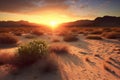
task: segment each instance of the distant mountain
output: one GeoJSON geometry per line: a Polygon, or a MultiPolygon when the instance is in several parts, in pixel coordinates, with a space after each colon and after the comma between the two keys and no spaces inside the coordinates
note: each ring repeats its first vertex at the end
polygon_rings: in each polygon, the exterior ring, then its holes
{"type": "Polygon", "coordinates": [[[91,20],[77,20],[79,21],[70,22],[61,24],[60,26],[69,27],[76,27],[89,26],[93,26],[93,21],[91,20]]]}
{"type": "Polygon", "coordinates": [[[22,21],[0,21],[0,27],[39,27],[44,25],[40,25],[33,23],[29,23],[31,22],[20,20],[22,21]]]}
{"type": "Polygon", "coordinates": [[[94,25],[97,26],[110,26],[115,27],[120,26],[120,17],[110,16],[106,16],[102,17],[99,17],[94,20],[94,25]]]}
{"type": "MultiPolygon", "coordinates": [[[[65,23],[60,25],[60,26],[67,27],[120,27],[120,17],[110,16],[105,16],[103,17],[97,17],[96,19],[92,20],[79,20],[72,22],[65,23]]],[[[29,23],[31,22],[20,20],[22,21],[0,21],[0,27],[44,27],[45,25],[36,24],[34,23],[29,23]]]]}
{"type": "Polygon", "coordinates": [[[120,17],[110,16],[106,16],[102,17],[98,17],[94,20],[80,20],[72,22],[65,23],[60,26],[72,27],[74,26],[77,27],[120,27],[120,17]]]}

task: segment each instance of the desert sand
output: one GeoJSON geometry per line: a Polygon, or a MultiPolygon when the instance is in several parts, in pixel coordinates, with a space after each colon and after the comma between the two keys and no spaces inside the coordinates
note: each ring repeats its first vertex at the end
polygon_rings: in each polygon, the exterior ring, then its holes
{"type": "MultiPolygon", "coordinates": [[[[39,67],[40,68],[39,62],[36,63],[26,69],[26,68],[20,71],[18,72],[20,73],[11,73],[10,70],[11,66],[9,65],[4,65],[0,66],[0,80],[120,80],[120,41],[114,40],[106,40],[108,39],[100,40],[91,40],[87,39],[81,34],[79,34],[78,39],[79,37],[79,41],[73,42],[67,42],[63,41],[61,36],[54,36],[58,39],[60,39],[60,42],[53,42],[50,40],[53,36],[52,36],[47,34],[36,38],[35,39],[42,39],[47,41],[49,45],[59,45],[64,44],[69,46],[70,54],[56,55],[56,53],[53,57],[55,61],[56,60],[59,66],[59,71],[48,74],[42,74],[41,75],[39,67]]],[[[7,47],[1,48],[1,52],[10,52],[11,54],[15,52],[17,47],[5,46],[7,47]]],[[[25,35],[22,36],[18,38],[22,41],[20,42],[23,43],[33,40],[33,39],[28,39],[24,38],[25,35]]]]}

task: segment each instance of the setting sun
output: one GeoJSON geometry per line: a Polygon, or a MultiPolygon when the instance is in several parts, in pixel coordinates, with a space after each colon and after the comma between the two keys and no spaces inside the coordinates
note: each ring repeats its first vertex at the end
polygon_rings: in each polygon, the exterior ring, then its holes
{"type": "Polygon", "coordinates": [[[58,23],[55,21],[51,21],[50,24],[51,27],[53,28],[57,27],[58,23]]]}

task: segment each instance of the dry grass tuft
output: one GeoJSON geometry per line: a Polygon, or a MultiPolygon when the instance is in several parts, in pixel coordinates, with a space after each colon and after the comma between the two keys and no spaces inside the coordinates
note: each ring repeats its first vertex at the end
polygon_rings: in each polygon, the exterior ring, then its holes
{"type": "Polygon", "coordinates": [[[102,34],[102,36],[108,39],[120,39],[120,33],[118,32],[107,32],[109,33],[106,32],[102,34]]]}
{"type": "Polygon", "coordinates": [[[69,47],[67,45],[63,44],[53,44],[55,45],[50,45],[49,47],[49,51],[52,53],[64,54],[69,53],[69,47]]]}
{"type": "Polygon", "coordinates": [[[11,34],[7,33],[1,33],[0,36],[0,44],[15,44],[19,41],[17,37],[11,34]]]}
{"type": "Polygon", "coordinates": [[[8,64],[12,64],[13,62],[14,55],[9,53],[0,53],[0,65],[8,64]]]}
{"type": "Polygon", "coordinates": [[[18,31],[20,32],[15,32],[13,33],[17,36],[22,36],[23,32],[21,31],[22,32],[18,31]]]}
{"type": "Polygon", "coordinates": [[[44,35],[45,34],[41,31],[35,30],[31,33],[38,36],[44,35]]]}
{"type": "Polygon", "coordinates": [[[28,39],[33,39],[37,37],[34,35],[29,35],[31,34],[23,36],[28,39]]]}
{"type": "Polygon", "coordinates": [[[64,36],[63,40],[67,42],[71,42],[78,41],[79,40],[77,36],[78,35],[69,34],[65,36],[64,36]]]}
{"type": "Polygon", "coordinates": [[[102,40],[101,36],[91,35],[89,35],[85,37],[88,39],[97,40],[102,40]]]}
{"type": "Polygon", "coordinates": [[[56,38],[52,39],[52,42],[60,42],[60,40],[56,38]]]}
{"type": "Polygon", "coordinates": [[[95,34],[99,35],[103,33],[103,31],[97,30],[93,31],[89,34],[95,34]]]}

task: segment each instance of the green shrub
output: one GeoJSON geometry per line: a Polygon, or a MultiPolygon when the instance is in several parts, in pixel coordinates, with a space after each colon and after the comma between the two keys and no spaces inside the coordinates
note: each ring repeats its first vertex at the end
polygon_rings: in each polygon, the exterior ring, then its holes
{"type": "Polygon", "coordinates": [[[47,45],[45,41],[33,41],[31,42],[26,44],[19,47],[18,49],[18,53],[16,55],[17,63],[15,64],[24,66],[30,64],[31,64],[38,60],[39,59],[40,59],[45,56],[47,55],[48,51],[47,45]]]}

